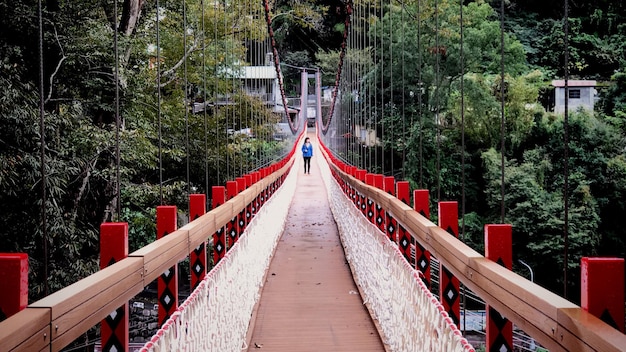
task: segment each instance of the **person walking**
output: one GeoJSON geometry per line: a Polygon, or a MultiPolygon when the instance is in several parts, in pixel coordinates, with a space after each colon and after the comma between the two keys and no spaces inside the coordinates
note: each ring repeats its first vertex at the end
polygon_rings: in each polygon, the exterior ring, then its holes
{"type": "Polygon", "coordinates": [[[302,146],[302,154],[304,161],[304,173],[306,174],[310,174],[310,162],[313,155],[313,147],[310,141],[309,137],[306,137],[302,146]]]}

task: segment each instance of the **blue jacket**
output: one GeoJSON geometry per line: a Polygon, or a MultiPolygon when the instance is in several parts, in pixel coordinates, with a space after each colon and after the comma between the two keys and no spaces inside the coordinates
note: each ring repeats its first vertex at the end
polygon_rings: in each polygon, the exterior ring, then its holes
{"type": "Polygon", "coordinates": [[[311,143],[307,146],[306,142],[302,147],[302,153],[303,157],[312,157],[313,155],[313,147],[311,143]]]}

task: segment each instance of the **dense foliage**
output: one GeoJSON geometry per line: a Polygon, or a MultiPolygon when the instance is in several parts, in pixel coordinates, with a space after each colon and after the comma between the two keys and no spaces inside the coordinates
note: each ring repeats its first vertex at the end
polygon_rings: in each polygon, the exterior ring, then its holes
{"type": "MultiPolygon", "coordinates": [[[[535,269],[535,280],[543,286],[574,300],[578,299],[580,282],[579,265],[582,256],[626,256],[625,231],[619,223],[626,206],[623,200],[626,144],[624,125],[624,66],[626,57],[623,48],[624,26],[619,24],[626,14],[624,6],[610,2],[577,2],[569,14],[569,79],[597,79],[600,99],[594,111],[570,111],[568,121],[568,155],[565,159],[564,116],[552,113],[555,93],[550,81],[564,78],[564,34],[562,1],[547,7],[545,2],[506,2],[504,10],[504,33],[501,37],[501,1],[465,1],[463,7],[463,35],[461,39],[460,6],[455,0],[403,2],[401,6],[392,3],[381,7],[375,2],[358,2],[352,20],[358,34],[350,38],[359,44],[346,55],[348,71],[363,80],[347,80],[342,89],[353,93],[343,100],[351,104],[357,91],[361,101],[348,108],[349,123],[375,129],[383,141],[378,148],[363,148],[356,155],[346,152],[346,158],[363,167],[410,179],[415,187],[431,189],[431,200],[462,200],[465,195],[462,238],[476,250],[483,251],[483,225],[487,223],[512,223],[514,235],[514,269],[527,274],[526,268],[517,263],[521,259],[535,269]],[[565,218],[567,211],[567,289],[564,285],[565,218]],[[565,210],[564,168],[568,164],[568,206],[565,210]]],[[[326,55],[318,55],[319,59],[328,61],[326,55]]]]}
{"type": "Polygon", "coordinates": [[[103,221],[127,221],[130,225],[130,251],[155,240],[154,208],[160,204],[173,204],[185,211],[189,192],[204,193],[213,185],[222,185],[226,181],[277,159],[289,146],[275,138],[275,124],[280,117],[267,108],[265,102],[242,92],[237,72],[246,64],[247,45],[261,47],[268,35],[259,2],[254,8],[244,2],[200,7],[203,2],[179,1],[160,2],[158,22],[155,1],[112,1],[88,0],[77,2],[45,1],[42,14],[43,32],[43,80],[44,136],[39,133],[39,18],[37,1],[0,1],[0,126],[0,210],[5,214],[0,220],[0,252],[27,252],[30,258],[31,301],[59,289],[98,270],[99,226],[103,221]],[[41,203],[43,198],[40,148],[42,137],[45,144],[46,227],[42,226],[41,203]],[[119,89],[119,169],[117,162],[116,85],[119,89]],[[118,4],[118,22],[114,20],[114,4],[118,4]],[[118,35],[116,60],[114,41],[116,31],[118,35]],[[255,10],[259,16],[245,16],[255,10]],[[117,196],[118,179],[121,198],[117,196]]]}

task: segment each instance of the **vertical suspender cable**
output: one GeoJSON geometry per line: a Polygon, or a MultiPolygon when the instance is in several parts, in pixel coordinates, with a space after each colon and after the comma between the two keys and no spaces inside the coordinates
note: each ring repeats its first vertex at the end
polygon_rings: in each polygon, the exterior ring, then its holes
{"type": "Polygon", "coordinates": [[[402,177],[403,181],[406,178],[405,167],[404,167],[406,159],[406,142],[407,138],[405,135],[406,131],[405,120],[405,92],[406,88],[405,83],[405,38],[405,22],[404,17],[405,9],[402,5],[401,12],[401,19],[402,37],[401,42],[402,44],[401,49],[402,57],[401,55],[402,75],[402,107],[402,132],[401,136],[402,146],[402,177]]]}
{"type": "Polygon", "coordinates": [[[115,136],[116,164],[116,210],[117,208],[116,217],[119,221],[121,217],[121,188],[120,165],[120,131],[121,127],[119,95],[119,64],[118,41],[118,11],[117,7],[118,3],[117,0],[114,1],[114,44],[115,66],[114,78],[115,86],[115,110],[116,132],[115,136]]]}
{"type": "Polygon", "coordinates": [[[40,122],[39,126],[40,140],[40,146],[41,198],[41,215],[42,237],[43,250],[44,282],[44,293],[46,297],[49,293],[48,276],[48,242],[47,219],[46,211],[47,195],[46,185],[47,181],[46,171],[45,138],[45,129],[44,90],[44,70],[43,47],[43,24],[42,1],[38,0],[38,7],[39,29],[39,93],[39,108],[40,122]]]}
{"type": "MultiPolygon", "coordinates": [[[[232,79],[230,80],[231,87],[228,91],[227,96],[227,104],[225,117],[226,119],[226,145],[230,144],[229,129],[231,129],[230,121],[230,115],[232,114],[233,106],[233,100],[232,79]]],[[[231,161],[230,148],[226,148],[226,180],[229,180],[231,176],[231,161]]],[[[234,65],[232,58],[228,50],[229,46],[230,38],[224,43],[225,48],[224,48],[226,60],[226,65],[234,65]]],[[[223,6],[223,10],[224,14],[223,19],[223,24],[224,28],[229,28],[228,23],[228,18],[227,1],[225,0],[222,2],[223,6]]],[[[228,81],[228,76],[224,79],[228,81]]],[[[234,130],[234,124],[233,126],[232,130],[234,130]]],[[[231,31],[233,30],[231,27],[231,31]]]]}
{"type": "MultiPolygon", "coordinates": [[[[384,45],[384,10],[384,2],[387,0],[381,0],[380,5],[380,38],[379,36],[380,44],[380,91],[380,108],[379,119],[376,124],[377,128],[379,123],[380,123],[381,134],[380,139],[384,141],[384,128],[383,121],[385,112],[384,111],[385,107],[384,86],[384,80],[385,70],[384,59],[385,61],[384,52],[385,54],[384,45]]],[[[384,174],[385,166],[384,167],[385,162],[384,143],[380,148],[376,150],[380,149],[380,160],[376,157],[376,166],[378,170],[375,172],[380,172],[384,174]]]]}
{"type": "MultiPolygon", "coordinates": [[[[218,85],[220,78],[218,73],[219,65],[219,57],[218,50],[220,43],[218,43],[218,24],[215,16],[212,20],[213,20],[213,30],[214,36],[213,41],[214,68],[213,77],[213,94],[212,98],[213,102],[213,113],[215,124],[215,135],[218,140],[222,131],[219,130],[220,125],[217,121],[218,109],[218,85]]],[[[221,179],[220,170],[221,172],[220,159],[221,152],[219,149],[221,143],[216,143],[215,147],[217,151],[215,160],[216,172],[216,184],[221,184],[221,179]]],[[[214,7],[215,15],[219,12],[220,6],[218,1],[214,1],[214,7]]],[[[228,152],[228,148],[224,148],[226,154],[228,152]]],[[[226,160],[228,160],[227,154],[225,156],[226,160]]],[[[225,143],[226,145],[228,142],[226,138],[225,143]]],[[[211,190],[207,190],[207,192],[211,192],[211,190]]],[[[225,132],[226,137],[227,138],[227,133],[225,132]]]]}
{"type": "MultiPolygon", "coordinates": [[[[466,197],[465,186],[465,152],[466,148],[465,143],[465,111],[464,88],[464,76],[465,72],[464,61],[464,33],[463,0],[459,0],[459,6],[460,36],[460,96],[461,134],[461,176],[462,180],[461,211],[461,240],[465,242],[465,222],[466,203],[465,195],[466,197]]],[[[467,306],[466,301],[467,298],[465,285],[463,285],[463,313],[466,318],[467,314],[466,307],[467,306]]],[[[466,319],[464,319],[463,325],[463,331],[467,331],[466,324],[466,319]]]]}
{"type": "Polygon", "coordinates": [[[205,178],[205,198],[208,202],[210,198],[209,183],[209,168],[208,159],[209,155],[208,138],[208,132],[207,103],[207,95],[206,72],[206,52],[205,9],[204,0],[201,0],[201,14],[202,18],[201,22],[202,34],[202,70],[203,92],[203,105],[204,139],[204,156],[205,178]]]}
{"type": "MultiPolygon", "coordinates": [[[[367,96],[368,100],[367,104],[369,111],[366,117],[366,127],[365,129],[367,145],[367,162],[365,166],[365,170],[371,170],[372,166],[372,151],[370,139],[370,131],[372,124],[372,117],[376,112],[376,85],[378,82],[376,79],[376,33],[374,32],[373,45],[374,49],[370,51],[371,60],[368,62],[369,66],[367,71],[370,72],[374,71],[374,81],[369,83],[370,90],[367,96]]],[[[371,25],[368,26],[367,47],[371,49],[372,47],[372,36],[368,34],[371,33],[371,25]]],[[[369,22],[372,16],[372,11],[376,12],[376,7],[368,4],[367,13],[369,22]]]]}
{"type": "MultiPolygon", "coordinates": [[[[380,73],[381,69],[379,56],[378,39],[378,24],[374,34],[374,70],[375,74],[374,79],[375,81],[373,86],[374,88],[374,114],[373,128],[375,132],[374,149],[373,162],[370,163],[370,172],[373,165],[377,165],[378,161],[377,159],[378,151],[377,141],[378,135],[378,130],[377,126],[378,120],[378,115],[380,114],[380,110],[378,106],[378,97],[379,91],[378,87],[379,81],[378,77],[380,73]]],[[[382,18],[382,9],[376,15],[382,18]]]]}
{"type": "Polygon", "coordinates": [[[423,189],[423,127],[422,104],[423,85],[422,78],[422,72],[423,60],[421,44],[421,29],[422,21],[421,4],[421,0],[418,0],[417,3],[418,8],[417,9],[418,24],[417,25],[417,40],[418,62],[418,108],[419,132],[419,187],[423,189]]]}
{"type": "Polygon", "coordinates": [[[464,87],[464,77],[465,73],[464,60],[464,45],[463,0],[460,0],[460,74],[460,104],[461,126],[461,175],[462,179],[461,214],[462,223],[461,230],[461,239],[464,240],[465,230],[465,220],[464,218],[466,209],[465,208],[466,195],[465,188],[465,153],[466,149],[465,140],[465,110],[464,87]]]}
{"type": "Polygon", "coordinates": [[[563,295],[567,300],[568,294],[567,288],[568,282],[567,275],[568,271],[567,267],[568,263],[568,247],[569,241],[568,237],[569,227],[569,145],[569,123],[568,119],[569,115],[568,109],[569,91],[568,85],[569,77],[569,25],[568,21],[569,15],[569,7],[568,0],[564,0],[564,44],[565,48],[564,59],[564,187],[563,191],[564,203],[564,255],[563,272],[564,278],[563,295]]]}
{"type": "Polygon", "coordinates": [[[188,106],[189,108],[188,99],[189,93],[188,89],[188,85],[187,52],[187,23],[186,4],[186,0],[182,0],[183,22],[183,56],[184,86],[184,94],[183,99],[184,105],[185,127],[185,137],[186,159],[186,184],[187,194],[191,194],[190,181],[190,157],[189,134],[189,117],[188,106]]]}
{"type": "Polygon", "coordinates": [[[162,153],[162,134],[161,111],[161,89],[160,85],[161,83],[160,60],[160,32],[159,28],[160,16],[160,11],[159,0],[156,0],[156,48],[156,67],[157,71],[156,78],[157,100],[157,113],[158,135],[158,148],[159,170],[159,192],[160,204],[164,205],[163,192],[163,176],[162,153]]]}
{"type": "Polygon", "coordinates": [[[501,185],[500,189],[501,193],[501,223],[505,223],[505,145],[505,96],[504,98],[505,91],[504,87],[505,83],[504,42],[504,0],[501,0],[500,7],[500,60],[501,68],[500,66],[501,76],[500,87],[501,109],[501,185]]]}
{"type": "Polygon", "coordinates": [[[395,128],[394,130],[395,125],[394,121],[395,117],[394,87],[393,74],[394,61],[393,52],[394,23],[393,19],[394,15],[393,11],[392,6],[393,1],[390,1],[390,7],[389,12],[390,16],[389,49],[390,62],[389,69],[390,74],[389,83],[390,88],[389,109],[389,116],[391,119],[390,137],[392,138],[390,159],[391,176],[393,176],[395,172],[394,165],[395,150],[396,146],[396,141],[394,136],[395,128]]]}
{"type": "Polygon", "coordinates": [[[440,53],[439,30],[439,9],[438,4],[439,0],[435,0],[435,47],[436,45],[435,54],[435,117],[436,139],[436,155],[437,189],[437,197],[438,201],[441,201],[441,168],[440,163],[441,155],[441,136],[440,119],[439,115],[440,111],[439,103],[440,73],[440,53]]]}

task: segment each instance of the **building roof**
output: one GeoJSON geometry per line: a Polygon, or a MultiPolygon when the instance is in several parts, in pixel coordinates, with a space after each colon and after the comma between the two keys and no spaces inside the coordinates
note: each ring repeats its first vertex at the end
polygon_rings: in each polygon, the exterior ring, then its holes
{"type": "MultiPolygon", "coordinates": [[[[594,80],[568,80],[568,87],[595,87],[596,85],[596,81],[594,80]]],[[[552,80],[552,85],[556,87],[564,87],[565,85],[565,81],[563,80],[552,80]]]]}

